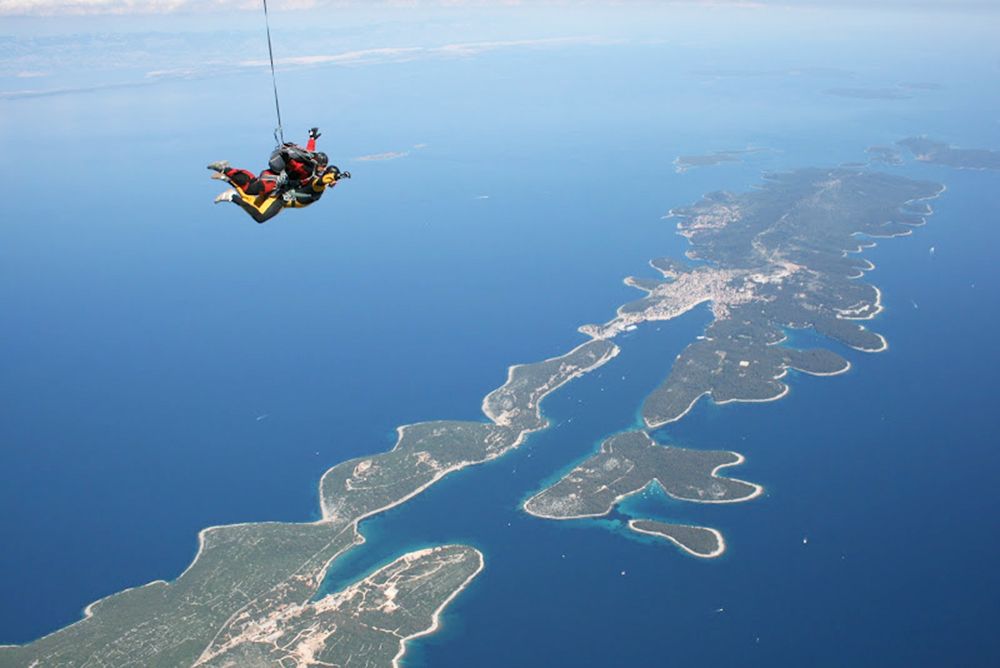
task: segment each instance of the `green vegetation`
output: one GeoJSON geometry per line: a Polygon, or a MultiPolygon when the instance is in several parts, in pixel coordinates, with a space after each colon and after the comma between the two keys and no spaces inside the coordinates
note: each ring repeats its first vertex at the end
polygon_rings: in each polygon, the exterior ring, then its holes
{"type": "Polygon", "coordinates": [[[159,581],[109,597],[89,606],[87,618],[26,646],[0,649],[0,666],[26,666],[37,660],[39,666],[123,665],[160,666],[191,665],[234,615],[268,610],[273,605],[307,601],[319,583],[317,578],[331,559],[355,543],[354,525],[262,523],[211,528],[201,533],[201,550],[193,565],[173,583],[159,581]]]}
{"type": "Polygon", "coordinates": [[[698,557],[707,558],[717,557],[723,553],[725,546],[720,533],[713,529],[697,526],[672,524],[651,520],[639,519],[629,521],[629,527],[639,533],[651,535],[671,541],[688,553],[698,557]]]}
{"type": "Polygon", "coordinates": [[[215,640],[198,664],[220,668],[232,666],[334,665],[344,667],[388,666],[403,653],[405,640],[432,631],[437,626],[436,615],[482,568],[482,554],[473,548],[453,545],[418,551],[407,554],[337,594],[300,605],[274,606],[261,618],[248,618],[215,640]]]}
{"type": "Polygon", "coordinates": [[[558,519],[567,519],[605,515],[623,498],[641,491],[655,482],[669,495],[680,500],[711,503],[735,502],[747,500],[759,494],[761,489],[751,483],[715,475],[718,468],[739,464],[743,460],[739,454],[725,451],[700,451],[659,445],[643,430],[619,433],[603,442],[599,452],[583,462],[555,484],[529,499],[524,505],[525,511],[537,516],[558,519]]]}
{"type": "Polygon", "coordinates": [[[778,398],[788,389],[780,380],[789,367],[813,374],[835,374],[849,368],[841,356],[827,350],[799,351],[780,345],[785,329],[812,329],[847,346],[870,353],[885,349],[885,339],[856,322],[874,317],[881,309],[877,289],[857,280],[872,264],[851,255],[864,249],[857,237],[889,237],[902,235],[923,224],[929,209],[918,211],[910,202],[938,195],[941,185],[864,171],[806,169],[770,176],[762,188],[741,194],[711,193],[694,206],[671,212],[681,219],[677,228],[692,243],[688,256],[708,263],[686,271],[670,266],[674,276],[669,285],[626,307],[624,312],[650,312],[669,287],[701,272],[700,286],[716,281],[708,291],[695,297],[711,300],[716,317],[703,337],[684,349],[665,382],[648,397],[642,410],[645,421],[651,428],[679,419],[700,396],[708,395],[716,401],[759,401],[778,398]]]}

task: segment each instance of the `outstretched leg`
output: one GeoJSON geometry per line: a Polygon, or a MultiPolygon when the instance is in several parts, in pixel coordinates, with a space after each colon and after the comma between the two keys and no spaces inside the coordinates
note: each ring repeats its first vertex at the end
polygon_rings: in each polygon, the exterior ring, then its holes
{"type": "Polygon", "coordinates": [[[222,173],[230,183],[248,195],[256,196],[263,195],[268,196],[275,190],[277,179],[277,175],[268,170],[264,170],[259,177],[246,170],[230,168],[226,168],[222,173]]]}
{"type": "Polygon", "coordinates": [[[208,169],[214,171],[213,178],[224,180],[238,189],[243,193],[253,196],[268,196],[275,189],[278,175],[269,170],[264,170],[259,177],[248,170],[231,168],[227,161],[217,161],[208,165],[208,169]]]}
{"type": "Polygon", "coordinates": [[[264,223],[278,214],[283,207],[283,201],[280,197],[267,200],[263,206],[258,207],[237,195],[230,200],[238,205],[258,223],[260,224],[264,223]]]}

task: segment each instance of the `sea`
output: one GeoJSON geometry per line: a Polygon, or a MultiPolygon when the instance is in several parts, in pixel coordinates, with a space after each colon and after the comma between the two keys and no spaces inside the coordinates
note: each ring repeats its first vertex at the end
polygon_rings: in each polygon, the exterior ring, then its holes
{"type": "MultiPolygon", "coordinates": [[[[922,134],[963,147],[1000,149],[999,51],[978,14],[788,13],[779,21],[719,11],[629,33],[615,22],[612,38],[484,48],[449,56],[281,70],[286,138],[299,141],[314,124],[332,161],[354,174],[316,205],[257,226],[234,206],[211,204],[220,187],[203,167],[215,159],[259,169],[272,146],[270,84],[261,70],[172,78],[146,85],[3,97],[0,116],[7,194],[0,234],[0,537],[0,643],[25,643],[80,619],[84,605],[122,589],[179,575],[195,555],[199,529],[228,522],[319,520],[317,481],[336,462],[392,448],[397,425],[433,419],[482,420],[481,397],[505,381],[507,366],[561,355],[585,340],[576,327],[612,318],[616,306],[641,295],[621,282],[628,275],[654,276],[649,259],[682,256],[687,244],[664,215],[712,191],[753,189],[765,172],[865,161],[864,148],[922,134]],[[735,162],[676,173],[674,157],[750,147],[763,149],[735,162]],[[902,98],[842,97],[827,90],[902,90],[902,98]]],[[[1000,299],[1000,173],[926,165],[907,156],[904,165],[871,168],[948,185],[926,226],[865,251],[886,310],[868,325],[889,341],[888,351],[869,355],[796,331],[793,343],[831,347],[851,361],[850,373],[826,379],[790,372],[788,397],[767,404],[698,404],[684,419],[653,432],[664,445],[740,451],[747,462],[724,473],[765,486],[766,494],[748,503],[707,505],[676,501],[653,489],[629,499],[605,518],[557,522],[526,515],[520,505],[621,431],[637,428],[642,400],[667,374],[676,355],[711,322],[707,307],[621,335],[619,357],[546,397],[541,408],[550,426],[501,459],[450,475],[411,501],[361,523],[366,542],[333,565],[322,592],[334,591],[415,548],[448,543],[470,544],[484,553],[485,569],[443,612],[440,631],[409,643],[404,666],[846,665],[987,666],[1000,663],[1000,596],[995,385],[1000,363],[995,337],[1000,299]],[[728,545],[720,559],[699,559],[623,528],[630,516],[717,527],[728,545]]]]}

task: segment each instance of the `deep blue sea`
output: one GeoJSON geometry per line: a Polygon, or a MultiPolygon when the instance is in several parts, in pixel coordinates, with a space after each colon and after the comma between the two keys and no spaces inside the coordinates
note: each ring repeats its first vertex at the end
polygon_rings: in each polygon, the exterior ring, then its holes
{"type": "MultiPolygon", "coordinates": [[[[686,249],[663,214],[712,190],[752,188],[764,171],[863,160],[865,147],[923,133],[962,146],[1000,149],[997,47],[954,29],[936,42],[932,22],[886,38],[878,25],[866,27],[848,52],[812,22],[804,33],[773,25],[771,32],[790,37],[779,46],[766,32],[707,44],[683,40],[488,52],[474,57],[285,72],[281,78],[290,140],[320,124],[322,149],[355,175],[316,205],[257,227],[234,207],[210,204],[219,189],[202,166],[217,158],[259,168],[271,147],[269,88],[252,75],[166,82],[151,87],[0,101],[0,137],[10,157],[0,168],[11,185],[0,226],[0,536],[0,642],[25,642],[77,620],[85,604],[124,588],[180,574],[196,552],[198,530],[209,525],[260,520],[309,521],[318,518],[317,483],[324,470],[344,459],[392,447],[397,425],[431,419],[481,419],[480,399],[505,380],[507,366],[563,354],[584,340],[575,327],[609,319],[618,305],[640,294],[620,282],[627,274],[652,275],[646,261],[686,249]],[[909,80],[943,84],[903,100],[841,98],[822,92],[833,87],[883,87],[909,80]],[[752,146],[768,148],[738,163],[674,173],[676,155],[752,146]],[[354,159],[389,150],[409,153],[389,162],[354,159]]],[[[611,666],[638,665],[988,666],[1000,663],[1000,595],[995,386],[1000,364],[995,338],[1000,300],[1000,176],[908,162],[887,171],[948,184],[927,226],[867,251],[886,309],[870,326],[888,338],[889,351],[872,355],[831,346],[852,361],[851,373],[829,379],[790,374],[791,394],[777,403],[715,406],[702,402],[685,419],[654,433],[665,444],[741,451],[748,461],[726,473],[766,486],[766,496],[744,504],[698,505],[650,494],[631,499],[606,519],[558,523],[529,517],[518,506],[617,432],[635,427],[642,399],[665,377],[676,354],[710,322],[707,308],[623,335],[619,358],[548,397],[542,407],[552,426],[498,461],[454,474],[406,504],[361,524],[367,543],[335,566],[326,585],[333,589],[418,546],[462,541],[484,551],[486,568],[446,610],[441,632],[410,644],[406,666],[611,666]],[[728,541],[724,557],[703,561],[621,529],[629,515],[716,526],[728,541]]]]}

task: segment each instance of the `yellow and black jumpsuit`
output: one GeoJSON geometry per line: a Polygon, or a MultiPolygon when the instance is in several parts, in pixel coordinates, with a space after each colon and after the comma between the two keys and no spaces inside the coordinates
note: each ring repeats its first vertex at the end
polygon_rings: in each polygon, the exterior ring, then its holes
{"type": "Polygon", "coordinates": [[[274,189],[264,192],[251,193],[243,188],[239,178],[230,180],[238,195],[231,200],[246,212],[258,223],[263,223],[276,215],[284,208],[303,208],[319,200],[328,187],[333,187],[339,179],[339,173],[334,171],[328,171],[306,183],[280,194],[274,189]]]}

